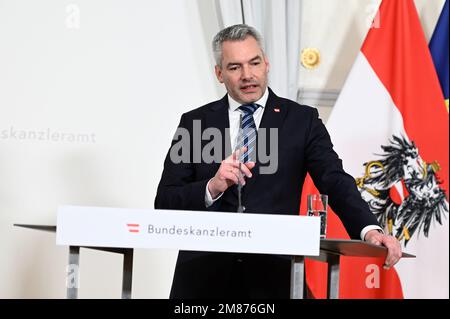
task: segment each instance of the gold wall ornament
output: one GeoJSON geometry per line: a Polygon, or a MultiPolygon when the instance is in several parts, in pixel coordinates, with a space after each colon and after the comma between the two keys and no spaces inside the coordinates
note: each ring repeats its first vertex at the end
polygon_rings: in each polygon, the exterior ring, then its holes
{"type": "Polygon", "coordinates": [[[308,69],[313,69],[318,67],[321,61],[320,53],[318,49],[312,48],[306,48],[302,50],[301,55],[301,62],[304,67],[308,69]]]}

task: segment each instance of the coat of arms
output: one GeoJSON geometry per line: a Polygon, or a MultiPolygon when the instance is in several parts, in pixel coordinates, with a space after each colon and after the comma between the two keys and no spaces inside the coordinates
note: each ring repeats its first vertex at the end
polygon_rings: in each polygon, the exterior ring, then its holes
{"type": "Polygon", "coordinates": [[[445,219],[449,209],[448,202],[445,192],[440,186],[440,182],[435,174],[441,169],[436,161],[432,163],[427,163],[420,158],[419,152],[414,142],[404,137],[393,136],[389,145],[381,146],[383,153],[378,161],[372,161],[364,164],[365,168],[365,176],[356,179],[358,188],[382,227],[391,235],[393,235],[400,240],[404,240],[405,247],[413,235],[419,236],[422,232],[427,238],[432,225],[436,223],[442,224],[443,216],[445,219]]]}

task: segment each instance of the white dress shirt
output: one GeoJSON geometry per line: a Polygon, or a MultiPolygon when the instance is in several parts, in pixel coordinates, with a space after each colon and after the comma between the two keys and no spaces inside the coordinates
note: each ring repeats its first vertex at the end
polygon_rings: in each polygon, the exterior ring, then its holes
{"type": "MultiPolygon", "coordinates": [[[[243,104],[236,101],[228,94],[229,110],[229,117],[230,129],[231,149],[235,150],[237,145],[239,133],[240,125],[240,115],[244,116],[244,112],[238,108],[243,104]]],[[[258,131],[260,125],[268,97],[268,91],[267,88],[263,96],[259,100],[254,103],[260,106],[253,114],[254,122],[258,131]]]]}
{"type": "MultiPolygon", "coordinates": [[[[240,115],[244,115],[243,111],[238,108],[243,104],[236,101],[228,94],[229,111],[228,114],[229,115],[230,131],[231,149],[234,151],[238,142],[238,137],[240,126],[240,115]]],[[[253,116],[257,131],[258,130],[261,122],[264,111],[268,98],[269,93],[267,87],[265,92],[261,98],[254,103],[259,105],[260,107],[254,112],[253,116]]],[[[209,207],[223,195],[223,192],[215,199],[213,199],[208,188],[210,180],[206,185],[205,200],[205,206],[209,207]]],[[[367,232],[371,230],[376,229],[382,232],[382,230],[379,226],[375,225],[371,225],[364,227],[360,234],[362,240],[363,240],[367,232]]]]}
{"type": "MultiPolygon", "coordinates": [[[[238,138],[240,126],[240,115],[244,115],[243,111],[238,108],[243,104],[236,101],[228,94],[229,111],[228,109],[230,128],[230,133],[231,149],[234,151],[238,143],[238,138]]],[[[253,117],[257,131],[261,122],[264,111],[268,98],[269,93],[267,87],[265,92],[261,98],[254,103],[259,105],[260,107],[254,112],[253,117]]],[[[205,203],[206,207],[210,207],[213,203],[221,197],[223,193],[222,193],[215,199],[213,199],[208,189],[209,183],[208,181],[206,188],[205,199],[205,203]]]]}

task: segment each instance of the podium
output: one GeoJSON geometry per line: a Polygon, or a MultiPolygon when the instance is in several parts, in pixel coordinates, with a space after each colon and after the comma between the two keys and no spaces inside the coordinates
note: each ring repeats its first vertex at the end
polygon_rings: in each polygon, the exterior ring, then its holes
{"type": "MultiPolygon", "coordinates": [[[[305,290],[305,257],[328,263],[328,299],[339,299],[339,290],[340,256],[371,257],[386,257],[387,248],[356,240],[328,239],[320,239],[319,231],[320,223],[319,218],[293,215],[278,215],[206,212],[109,208],[69,206],[59,208],[57,225],[52,226],[17,224],[15,226],[43,231],[56,232],[56,244],[69,246],[68,268],[78,272],[80,264],[80,248],[92,249],[123,254],[122,298],[127,299],[132,298],[133,252],[135,248],[164,249],[288,255],[292,256],[291,267],[291,280],[290,295],[291,299],[303,299],[305,290]]],[[[69,284],[75,278],[74,273],[68,273],[67,299],[76,299],[78,294],[78,284],[69,284]]],[[[404,252],[403,257],[415,257],[404,252]]]]}

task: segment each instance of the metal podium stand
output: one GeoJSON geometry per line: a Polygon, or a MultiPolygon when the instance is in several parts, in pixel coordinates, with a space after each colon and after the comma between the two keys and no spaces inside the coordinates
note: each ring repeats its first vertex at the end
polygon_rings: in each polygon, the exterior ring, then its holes
{"type": "MultiPolygon", "coordinates": [[[[311,259],[327,263],[328,264],[327,279],[327,298],[332,299],[339,299],[339,293],[340,260],[340,256],[359,257],[385,257],[387,253],[387,248],[368,243],[360,240],[334,239],[321,239],[320,244],[320,256],[293,256],[291,270],[291,291],[290,293],[291,299],[300,299],[304,298],[304,290],[306,286],[304,261],[305,257],[311,259]]],[[[414,258],[415,256],[407,253],[403,253],[402,258],[414,258]]]]}
{"type": "MultiPolygon", "coordinates": [[[[80,264],[80,248],[90,249],[122,254],[124,258],[123,261],[122,290],[122,299],[131,299],[133,260],[133,255],[134,249],[126,248],[95,247],[81,246],[69,246],[69,252],[68,265],[72,265],[78,268],[80,264]]],[[[18,224],[14,224],[14,226],[31,229],[55,233],[56,233],[57,226],[41,225],[34,225],[18,224]]],[[[72,287],[68,286],[67,291],[67,299],[76,299],[78,296],[78,288],[76,284],[72,287]]]]}
{"type": "MultiPolygon", "coordinates": [[[[291,299],[303,299],[306,285],[304,260],[307,258],[328,263],[328,271],[327,276],[328,280],[327,289],[327,297],[330,299],[339,299],[340,256],[365,257],[385,257],[387,252],[386,248],[358,240],[334,239],[320,239],[320,256],[292,256],[291,271],[291,288],[290,295],[291,299]]],[[[123,254],[124,258],[123,264],[122,299],[131,299],[133,259],[133,248],[126,248],[94,247],[80,246],[69,246],[69,255],[68,264],[78,267],[80,262],[80,248],[84,248],[123,254]]],[[[14,226],[56,233],[56,226],[16,224],[14,226]]],[[[67,299],[76,299],[78,295],[78,287],[67,287],[67,299]]],[[[416,256],[407,253],[403,253],[403,258],[412,258],[416,256]]]]}

